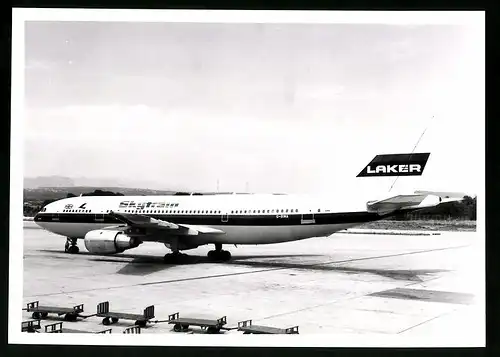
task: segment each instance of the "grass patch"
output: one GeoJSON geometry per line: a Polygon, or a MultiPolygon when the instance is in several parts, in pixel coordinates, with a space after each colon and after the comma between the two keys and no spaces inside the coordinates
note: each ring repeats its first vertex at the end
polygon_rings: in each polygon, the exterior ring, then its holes
{"type": "Polygon", "coordinates": [[[476,231],[476,221],[464,220],[415,220],[403,221],[381,220],[382,221],[370,222],[355,228],[366,229],[397,230],[412,230],[419,231],[417,230],[436,231],[476,231]]]}

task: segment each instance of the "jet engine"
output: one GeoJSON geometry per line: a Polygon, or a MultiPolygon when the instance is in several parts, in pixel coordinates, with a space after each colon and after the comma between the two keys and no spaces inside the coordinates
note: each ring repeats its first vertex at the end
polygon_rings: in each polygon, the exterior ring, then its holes
{"type": "Polygon", "coordinates": [[[89,252],[97,254],[109,254],[120,253],[128,249],[134,248],[142,243],[138,238],[128,236],[121,231],[103,230],[94,230],[89,232],[85,235],[84,242],[85,246],[89,252]]]}

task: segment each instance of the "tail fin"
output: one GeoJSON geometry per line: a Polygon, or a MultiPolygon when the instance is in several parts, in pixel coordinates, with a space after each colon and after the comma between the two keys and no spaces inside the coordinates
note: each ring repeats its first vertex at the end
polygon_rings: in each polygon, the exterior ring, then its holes
{"type": "Polygon", "coordinates": [[[422,175],[430,154],[431,153],[414,153],[410,154],[391,154],[377,155],[356,177],[368,177],[401,176],[418,176],[422,175]]]}

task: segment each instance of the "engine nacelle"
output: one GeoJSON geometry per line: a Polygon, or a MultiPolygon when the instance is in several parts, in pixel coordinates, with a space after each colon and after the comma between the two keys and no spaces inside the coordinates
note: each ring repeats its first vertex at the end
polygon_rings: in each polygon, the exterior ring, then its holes
{"type": "Polygon", "coordinates": [[[128,236],[121,231],[103,230],[94,230],[89,232],[85,235],[84,242],[85,246],[89,252],[99,254],[109,254],[120,253],[128,249],[134,248],[141,244],[142,242],[136,238],[128,236]]]}

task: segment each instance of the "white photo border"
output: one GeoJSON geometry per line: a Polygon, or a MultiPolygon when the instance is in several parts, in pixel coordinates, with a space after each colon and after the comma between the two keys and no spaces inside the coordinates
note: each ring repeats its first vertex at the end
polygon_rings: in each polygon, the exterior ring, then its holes
{"type": "MultiPolygon", "coordinates": [[[[131,335],[121,334],[63,334],[27,334],[20,331],[19,325],[22,320],[23,283],[23,211],[24,115],[25,21],[93,21],[116,22],[179,22],[202,23],[267,23],[382,24],[405,25],[450,24],[470,25],[478,29],[479,41],[484,41],[485,11],[277,11],[223,10],[136,10],[54,9],[14,8],[12,14],[12,92],[10,189],[9,280],[8,342],[12,344],[98,345],[149,346],[216,346],[267,347],[426,347],[483,347],[485,342],[472,341],[465,336],[442,336],[438,339],[427,338],[416,341],[414,337],[401,335],[397,336],[379,334],[367,335],[344,334],[254,335],[214,335],[146,334],[131,335]]],[[[484,251],[485,229],[485,193],[484,180],[480,180],[481,186],[477,188],[478,203],[477,208],[477,233],[484,251]]],[[[480,168],[477,174],[485,176],[485,153],[477,158],[480,168]]],[[[483,303],[481,307],[484,312],[484,290],[479,294],[483,303]]],[[[478,263],[484,267],[485,255],[478,263]]],[[[479,73],[484,73],[484,68],[478,68],[479,73]]],[[[480,143],[484,145],[485,141],[483,136],[480,143]]],[[[484,274],[480,278],[486,283],[484,274]]],[[[485,125],[484,121],[477,125],[485,125]]]]}

